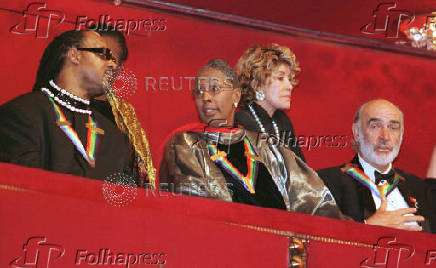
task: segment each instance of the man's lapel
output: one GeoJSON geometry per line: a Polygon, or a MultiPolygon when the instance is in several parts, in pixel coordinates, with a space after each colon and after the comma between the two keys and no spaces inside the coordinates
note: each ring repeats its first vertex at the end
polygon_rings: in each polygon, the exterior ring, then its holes
{"type": "MultiPolygon", "coordinates": [[[[363,210],[363,215],[364,219],[366,219],[375,213],[376,210],[374,201],[370,190],[361,183],[354,179],[353,179],[356,186],[357,191],[358,195],[359,205],[363,210]]],[[[351,162],[351,163],[357,165],[359,169],[363,170],[363,168],[360,163],[358,157],[357,153],[351,162]]]]}
{"type": "MultiPolygon", "coordinates": [[[[422,210],[422,206],[421,208],[418,201],[417,196],[415,196],[411,195],[407,182],[406,178],[402,176],[396,171],[397,174],[401,176],[400,181],[398,185],[398,188],[404,199],[410,208],[412,208],[417,207],[418,209],[417,213],[414,214],[418,215],[424,215],[423,211],[422,210]]],[[[426,217],[425,221],[417,223],[424,229],[421,231],[426,232],[431,232],[431,229],[429,220],[426,217]]]]}
{"type": "Polygon", "coordinates": [[[407,184],[405,178],[401,176],[400,179],[400,181],[398,185],[398,188],[404,199],[409,207],[413,208],[416,204],[411,200],[415,200],[414,199],[413,195],[412,197],[409,190],[408,189],[407,184]]]}

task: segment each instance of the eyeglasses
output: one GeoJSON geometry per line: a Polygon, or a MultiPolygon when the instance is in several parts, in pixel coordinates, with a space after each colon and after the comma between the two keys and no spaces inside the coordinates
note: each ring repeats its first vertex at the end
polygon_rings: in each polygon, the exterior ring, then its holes
{"type": "Polygon", "coordinates": [[[206,87],[198,89],[194,89],[193,93],[194,97],[198,98],[202,97],[205,93],[207,91],[209,95],[214,96],[218,94],[227,89],[233,89],[233,87],[228,86],[224,86],[220,87],[219,85],[211,85],[210,87],[206,87]]]}
{"type": "Polygon", "coordinates": [[[80,47],[76,50],[85,51],[91,52],[97,54],[103,58],[103,59],[107,60],[111,60],[115,62],[116,62],[116,59],[113,55],[110,49],[108,48],[80,48],[80,47]]]}

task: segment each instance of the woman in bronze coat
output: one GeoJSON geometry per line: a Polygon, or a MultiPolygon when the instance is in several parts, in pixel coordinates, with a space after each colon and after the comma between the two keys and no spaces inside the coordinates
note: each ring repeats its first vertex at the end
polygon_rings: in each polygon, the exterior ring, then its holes
{"type": "Polygon", "coordinates": [[[191,125],[173,135],[166,144],[164,155],[160,170],[160,183],[170,183],[169,189],[173,189],[178,193],[235,202],[264,207],[275,208],[302,213],[338,218],[342,217],[331,194],[316,173],[299,158],[287,147],[274,145],[266,134],[262,135],[234,125],[235,112],[241,98],[241,91],[237,84],[236,75],[232,68],[223,60],[211,60],[209,64],[200,69],[196,77],[195,89],[193,93],[198,113],[203,124],[191,125]]]}

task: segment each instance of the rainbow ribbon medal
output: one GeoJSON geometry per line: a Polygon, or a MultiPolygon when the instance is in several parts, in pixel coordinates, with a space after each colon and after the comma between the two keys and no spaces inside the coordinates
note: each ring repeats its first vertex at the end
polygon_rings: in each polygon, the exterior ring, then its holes
{"type": "Polygon", "coordinates": [[[69,138],[91,167],[95,167],[95,152],[97,144],[97,133],[104,134],[104,131],[98,128],[96,123],[92,116],[88,116],[88,123],[85,125],[88,129],[87,138],[87,142],[86,151],[76,132],[71,126],[71,123],[68,121],[58,105],[54,102],[52,98],[48,96],[49,99],[53,105],[57,119],[57,124],[61,129],[69,138]]]}
{"type": "Polygon", "coordinates": [[[394,180],[392,184],[390,184],[387,182],[380,186],[378,186],[379,191],[384,195],[382,196],[388,196],[397,186],[400,180],[400,176],[397,174],[395,174],[394,180]]]}
{"type": "Polygon", "coordinates": [[[246,190],[252,194],[256,193],[255,192],[254,186],[258,171],[258,163],[262,161],[260,159],[257,155],[247,137],[245,137],[244,140],[245,154],[244,154],[247,160],[247,167],[248,171],[246,176],[243,175],[228,161],[226,152],[221,151],[214,145],[208,144],[209,151],[211,160],[218,164],[226,170],[233,178],[242,183],[242,184],[246,190]]]}
{"type": "Polygon", "coordinates": [[[344,168],[340,169],[344,172],[350,175],[365,186],[370,189],[371,192],[375,195],[380,198],[382,197],[386,197],[397,187],[400,180],[401,176],[396,173],[392,184],[387,183],[387,182],[380,186],[377,186],[363,171],[351,164],[347,164],[344,168]]]}

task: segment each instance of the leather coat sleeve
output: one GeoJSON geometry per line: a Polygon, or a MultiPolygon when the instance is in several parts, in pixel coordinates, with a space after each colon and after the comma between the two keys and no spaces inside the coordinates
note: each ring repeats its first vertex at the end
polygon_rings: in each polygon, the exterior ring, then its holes
{"type": "Polygon", "coordinates": [[[274,154],[275,150],[275,145],[271,143],[268,139],[253,132],[247,131],[246,135],[255,146],[255,149],[270,173],[278,188],[281,189],[284,182],[285,184],[286,193],[281,193],[289,211],[333,218],[342,219],[350,219],[342,214],[336,203],[334,198],[319,176],[302,160],[290,149],[285,146],[278,146],[279,156],[274,154]],[[281,155],[281,160],[278,159],[281,155]]]}
{"type": "Polygon", "coordinates": [[[232,201],[230,195],[226,186],[219,183],[222,176],[221,172],[217,169],[213,169],[206,161],[207,150],[206,143],[196,135],[184,133],[177,133],[170,139],[166,145],[164,154],[159,173],[161,186],[167,187],[169,191],[173,191],[177,193],[193,196],[197,196],[223,200],[228,201],[232,201]]]}
{"type": "Polygon", "coordinates": [[[287,164],[288,174],[289,172],[290,181],[288,188],[290,198],[291,208],[292,211],[320,216],[339,219],[352,220],[351,218],[343,214],[338,207],[332,194],[314,170],[310,168],[307,164],[288,149],[286,147],[288,154],[284,153],[287,164]]]}

